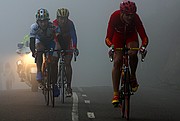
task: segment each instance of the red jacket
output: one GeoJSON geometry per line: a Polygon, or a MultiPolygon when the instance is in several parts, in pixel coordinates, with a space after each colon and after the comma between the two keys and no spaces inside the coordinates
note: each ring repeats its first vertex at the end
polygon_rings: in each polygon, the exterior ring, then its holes
{"type": "MultiPolygon", "coordinates": [[[[125,24],[120,18],[121,13],[120,10],[116,10],[111,16],[108,25],[106,39],[105,38],[106,45],[110,47],[112,44],[117,48],[123,47],[124,35],[125,24]]],[[[139,34],[142,41],[142,45],[143,45],[147,46],[148,42],[148,38],[146,34],[145,30],[141,21],[138,15],[136,13],[135,15],[134,22],[132,22],[132,24],[127,26],[126,31],[126,43],[128,43],[134,41],[138,41],[138,34],[139,34]]]]}

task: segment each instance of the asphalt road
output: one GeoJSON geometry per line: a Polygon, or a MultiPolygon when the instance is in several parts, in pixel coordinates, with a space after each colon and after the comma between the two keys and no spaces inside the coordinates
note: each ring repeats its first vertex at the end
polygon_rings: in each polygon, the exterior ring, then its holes
{"type": "MultiPolygon", "coordinates": [[[[46,106],[42,92],[40,90],[37,92],[33,92],[29,89],[19,89],[7,91],[0,91],[0,121],[121,121],[125,120],[121,118],[120,111],[118,108],[114,108],[111,103],[112,95],[112,87],[73,87],[73,97],[65,99],[65,103],[63,104],[60,103],[59,98],[56,99],[55,107],[50,106],[46,106]]],[[[159,88],[147,87],[140,87],[137,93],[131,97],[131,105],[130,120],[133,121],[180,121],[180,90],[163,89],[159,88]]]]}

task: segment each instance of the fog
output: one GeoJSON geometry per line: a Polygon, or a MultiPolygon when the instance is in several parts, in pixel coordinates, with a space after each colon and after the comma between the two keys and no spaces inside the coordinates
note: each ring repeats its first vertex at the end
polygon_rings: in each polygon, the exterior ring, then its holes
{"type": "MultiPolygon", "coordinates": [[[[121,0],[48,0],[44,1],[40,0],[7,0],[5,1],[1,1],[0,8],[0,13],[1,19],[0,26],[0,57],[1,55],[0,62],[4,65],[7,61],[10,62],[14,69],[14,73],[16,74],[16,69],[15,64],[17,60],[18,56],[15,52],[17,48],[17,43],[22,40],[25,35],[29,33],[31,24],[35,22],[35,13],[40,8],[45,8],[49,11],[51,20],[54,20],[56,16],[56,11],[58,8],[65,7],[69,9],[70,13],[70,19],[74,22],[76,29],[78,40],[78,47],[80,54],[77,59],[77,62],[72,62],[73,68],[73,86],[112,86],[111,75],[112,64],[109,60],[107,53],[108,49],[104,41],[106,35],[106,31],[109,18],[112,12],[119,9],[119,4],[121,0]]],[[[162,85],[169,82],[173,85],[177,85],[180,77],[177,72],[180,72],[179,65],[180,54],[179,49],[180,40],[179,33],[180,24],[179,21],[180,16],[179,11],[180,0],[135,0],[138,10],[137,12],[142,20],[149,38],[148,54],[144,63],[139,62],[137,73],[140,85],[162,85]]],[[[19,80],[17,76],[15,80],[19,80]]]]}

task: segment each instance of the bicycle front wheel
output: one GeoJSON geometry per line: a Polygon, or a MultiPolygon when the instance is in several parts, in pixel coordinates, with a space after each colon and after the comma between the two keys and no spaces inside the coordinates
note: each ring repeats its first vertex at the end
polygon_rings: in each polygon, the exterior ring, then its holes
{"type": "Polygon", "coordinates": [[[65,90],[64,77],[65,70],[64,65],[61,65],[60,74],[60,94],[61,92],[60,97],[61,103],[64,103],[65,97],[65,90]]]}
{"type": "Polygon", "coordinates": [[[48,79],[50,84],[49,87],[49,92],[51,100],[52,106],[53,108],[55,104],[55,99],[54,95],[55,89],[54,91],[55,84],[53,78],[52,64],[50,64],[49,68],[49,72],[48,70],[49,74],[48,79]]]}
{"type": "Polygon", "coordinates": [[[52,106],[53,108],[55,104],[55,103],[54,90],[53,92],[54,88],[54,84],[51,84],[50,87],[50,95],[52,106]]]}
{"type": "Polygon", "coordinates": [[[46,79],[44,80],[45,86],[44,84],[43,92],[45,100],[46,105],[48,106],[49,104],[49,85],[51,84],[48,83],[48,79],[46,79]]]}
{"type": "Polygon", "coordinates": [[[125,103],[125,118],[128,119],[129,119],[130,111],[130,95],[126,95],[128,96],[125,96],[125,101],[124,99],[125,103]]]}
{"type": "Polygon", "coordinates": [[[121,96],[122,98],[122,105],[121,110],[122,118],[126,118],[128,120],[129,119],[130,111],[130,99],[131,93],[130,88],[131,90],[130,85],[130,73],[128,69],[125,74],[124,72],[124,74],[122,78],[123,84],[123,88],[121,88],[122,90],[121,96]]]}

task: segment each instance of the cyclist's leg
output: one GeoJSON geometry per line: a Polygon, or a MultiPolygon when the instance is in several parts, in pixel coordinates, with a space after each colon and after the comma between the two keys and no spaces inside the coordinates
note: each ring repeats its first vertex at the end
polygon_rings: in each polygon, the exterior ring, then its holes
{"type": "MultiPolygon", "coordinates": [[[[54,91],[54,97],[58,97],[60,94],[60,92],[57,85],[57,81],[58,69],[58,58],[59,60],[57,53],[58,52],[52,52],[48,53],[51,55],[51,64],[52,68],[51,72],[53,83],[54,89],[53,87],[54,91]]],[[[48,45],[47,45],[49,49],[51,48],[56,49],[54,48],[58,49],[56,47],[56,43],[54,41],[50,41],[48,45]]]]}
{"type": "MultiPolygon", "coordinates": [[[[138,56],[137,55],[138,51],[129,51],[129,61],[131,70],[131,74],[130,78],[132,90],[133,92],[137,91],[139,85],[138,84],[136,77],[136,71],[138,63],[138,56]]],[[[139,46],[139,45],[138,41],[131,41],[133,42],[129,42],[127,46],[130,48],[138,48],[139,46]]]]}
{"type": "Polygon", "coordinates": [[[71,63],[73,55],[71,54],[69,54],[65,56],[65,60],[66,70],[67,84],[67,88],[69,93],[72,93],[71,83],[72,81],[72,68],[71,63]]]}
{"type": "Polygon", "coordinates": [[[122,60],[122,52],[120,51],[115,51],[114,56],[114,62],[112,72],[112,78],[113,88],[114,94],[113,94],[114,96],[113,97],[112,104],[116,104],[119,103],[119,92],[120,78],[121,74],[122,60]]]}
{"type": "MultiPolygon", "coordinates": [[[[41,81],[42,79],[42,70],[41,70],[43,59],[43,55],[42,57],[43,52],[38,52],[36,58],[37,74],[36,79],[38,80],[36,81],[41,81]]],[[[37,52],[38,51],[42,50],[40,51],[44,50],[44,47],[42,43],[41,42],[37,42],[36,45],[37,52]]]]}
{"type": "MultiPolygon", "coordinates": [[[[51,57],[51,62],[52,60],[51,64],[52,62],[52,69],[53,67],[52,72],[52,78],[56,84],[57,80],[57,76],[58,70],[58,58],[59,60],[57,53],[58,52],[51,52],[49,53],[51,57]]],[[[50,41],[47,45],[49,49],[53,48],[54,50],[56,48],[57,50],[56,45],[57,44],[53,41],[50,41]]]]}

